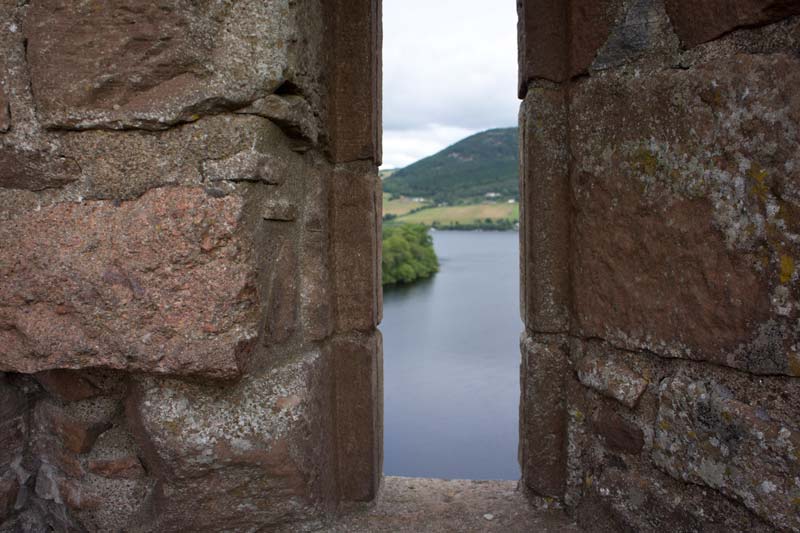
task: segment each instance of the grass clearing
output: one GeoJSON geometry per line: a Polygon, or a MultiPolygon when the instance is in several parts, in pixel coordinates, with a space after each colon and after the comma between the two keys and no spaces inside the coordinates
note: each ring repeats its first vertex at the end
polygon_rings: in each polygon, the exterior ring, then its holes
{"type": "Polygon", "coordinates": [[[495,204],[480,204],[429,208],[403,216],[398,216],[396,222],[409,223],[417,223],[431,225],[435,222],[446,225],[452,223],[469,224],[488,219],[498,220],[503,219],[518,221],[519,217],[519,204],[497,203],[495,204]]]}
{"type": "Polygon", "coordinates": [[[384,192],[383,197],[383,214],[386,215],[388,214],[395,215],[399,217],[407,214],[416,209],[430,205],[427,203],[414,201],[409,198],[403,197],[391,200],[387,199],[391,196],[384,192]]]}

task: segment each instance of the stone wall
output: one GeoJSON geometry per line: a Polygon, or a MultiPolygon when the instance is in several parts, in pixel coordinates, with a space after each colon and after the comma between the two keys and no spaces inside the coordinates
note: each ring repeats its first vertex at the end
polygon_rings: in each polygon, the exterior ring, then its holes
{"type": "Polygon", "coordinates": [[[126,0],[77,2],[54,0],[0,0],[0,531],[248,531],[319,516],[343,501],[374,498],[381,471],[381,371],[379,239],[380,195],[377,167],[380,157],[380,2],[297,0],[242,1],[126,0]]]}
{"type": "Polygon", "coordinates": [[[527,328],[522,341],[521,458],[524,484],[535,493],[562,499],[589,531],[800,531],[800,172],[800,3],[774,0],[603,0],[598,2],[522,0],[520,7],[520,78],[522,149],[522,314],[527,328]]]}
{"type": "MultiPolygon", "coordinates": [[[[380,241],[380,0],[0,1],[0,531],[254,531],[317,519],[344,501],[372,500],[380,483],[382,440],[380,241]]],[[[589,531],[800,531],[800,152],[800,6],[793,0],[520,0],[520,78],[522,150],[522,387],[520,452],[524,487],[563,501],[589,531]]]]}

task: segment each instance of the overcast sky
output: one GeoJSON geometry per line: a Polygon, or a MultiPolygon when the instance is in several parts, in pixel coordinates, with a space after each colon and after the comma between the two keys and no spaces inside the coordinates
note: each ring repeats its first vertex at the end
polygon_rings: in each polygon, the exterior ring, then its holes
{"type": "Polygon", "coordinates": [[[384,73],[383,118],[384,123],[383,168],[399,168],[431,154],[470,134],[490,128],[516,126],[519,103],[516,96],[516,0],[383,0],[384,43],[383,66],[384,73]]]}

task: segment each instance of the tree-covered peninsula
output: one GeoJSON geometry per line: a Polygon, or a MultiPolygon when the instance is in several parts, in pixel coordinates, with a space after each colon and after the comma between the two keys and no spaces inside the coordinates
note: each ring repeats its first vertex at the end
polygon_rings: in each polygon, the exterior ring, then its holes
{"type": "Polygon", "coordinates": [[[438,260],[433,247],[433,242],[426,226],[418,224],[401,224],[383,227],[382,280],[383,285],[407,284],[418,280],[427,278],[438,272],[439,266],[438,260]]]}

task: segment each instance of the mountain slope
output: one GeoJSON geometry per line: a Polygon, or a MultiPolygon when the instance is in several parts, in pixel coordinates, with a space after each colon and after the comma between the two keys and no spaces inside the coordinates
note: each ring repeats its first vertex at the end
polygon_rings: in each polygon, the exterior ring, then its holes
{"type": "Polygon", "coordinates": [[[486,193],[498,193],[504,198],[518,198],[518,128],[504,128],[485,131],[466,138],[436,154],[397,171],[382,182],[384,191],[396,196],[400,195],[429,198],[438,203],[460,203],[483,199],[486,193]]]}

